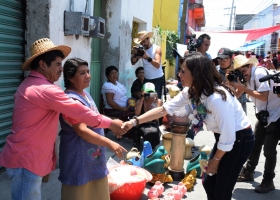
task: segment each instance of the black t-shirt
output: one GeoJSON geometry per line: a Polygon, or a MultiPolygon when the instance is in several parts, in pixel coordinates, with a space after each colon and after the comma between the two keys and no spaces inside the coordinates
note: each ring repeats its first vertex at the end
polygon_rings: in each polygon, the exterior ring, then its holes
{"type": "Polygon", "coordinates": [[[139,98],[137,96],[136,98],[133,94],[133,92],[137,92],[141,91],[143,84],[139,79],[136,79],[133,83],[131,89],[131,96],[137,99],[139,98]]]}

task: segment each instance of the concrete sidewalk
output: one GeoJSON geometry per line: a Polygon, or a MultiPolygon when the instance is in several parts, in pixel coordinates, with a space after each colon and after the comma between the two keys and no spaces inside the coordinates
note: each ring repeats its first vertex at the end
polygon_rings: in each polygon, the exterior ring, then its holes
{"type": "MultiPolygon", "coordinates": [[[[276,188],[277,189],[273,191],[266,194],[259,194],[254,192],[254,187],[258,185],[261,182],[264,165],[265,160],[263,154],[261,154],[259,164],[256,169],[255,176],[255,181],[251,182],[237,183],[234,190],[232,198],[239,200],[259,200],[266,199],[273,200],[280,199],[280,176],[279,171],[280,167],[280,163],[278,161],[276,168],[276,176],[274,182],[276,188]]],[[[60,200],[60,193],[61,183],[57,180],[58,174],[58,168],[50,174],[49,182],[42,184],[42,200],[60,200]]],[[[187,192],[183,199],[196,200],[206,200],[207,198],[201,182],[201,179],[197,179],[197,183],[195,186],[193,191],[187,192]]],[[[0,176],[0,200],[10,200],[10,183],[8,177],[4,171],[0,176]]],[[[212,133],[213,132],[203,131],[198,133],[194,140],[197,147],[203,145],[207,145],[212,147],[214,143],[214,137],[212,133]]],[[[251,121],[253,128],[256,121],[253,105],[252,103],[247,103],[248,115],[251,121]]],[[[128,150],[130,150],[133,144],[132,141],[123,139],[119,142],[128,150]]],[[[165,184],[165,190],[161,198],[169,192],[171,192],[173,186],[179,182],[172,182],[174,183],[165,184]]],[[[148,199],[146,195],[151,187],[148,183],[141,200],[146,200],[148,199]]],[[[116,140],[116,139],[111,132],[110,132],[105,135],[109,138],[116,140]]],[[[113,153],[107,150],[106,154],[107,158],[113,156],[113,153]]],[[[187,166],[188,160],[185,160],[184,165],[187,166]]],[[[277,148],[278,152],[280,150],[280,146],[278,144],[277,148]]],[[[278,160],[280,159],[279,153],[277,156],[278,160]]],[[[194,152],[194,156],[199,152],[194,152]]],[[[117,160],[115,156],[114,159],[117,160]]]]}

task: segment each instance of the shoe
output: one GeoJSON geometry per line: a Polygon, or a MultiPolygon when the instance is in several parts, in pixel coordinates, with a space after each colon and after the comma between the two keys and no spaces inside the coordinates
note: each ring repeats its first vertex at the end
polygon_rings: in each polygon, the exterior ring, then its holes
{"type": "Polygon", "coordinates": [[[275,190],[275,186],[274,185],[273,180],[271,180],[263,179],[260,185],[259,185],[255,188],[255,192],[260,193],[267,193],[273,190],[275,190]]]}
{"type": "Polygon", "coordinates": [[[244,167],[243,167],[237,179],[237,182],[243,182],[250,181],[254,181],[254,172],[249,170],[244,167]]]}

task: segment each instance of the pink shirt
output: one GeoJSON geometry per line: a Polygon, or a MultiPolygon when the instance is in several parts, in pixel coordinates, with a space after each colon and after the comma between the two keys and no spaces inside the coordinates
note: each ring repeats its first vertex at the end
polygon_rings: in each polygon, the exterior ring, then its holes
{"type": "Polygon", "coordinates": [[[62,113],[70,117],[94,127],[103,128],[108,128],[111,123],[111,119],[97,113],[68,97],[61,88],[50,82],[41,74],[32,70],[28,77],[22,82],[14,96],[15,101],[11,129],[12,133],[8,137],[5,145],[0,155],[0,165],[1,165],[7,168],[24,168],[40,176],[44,176],[49,173],[55,168],[56,158],[54,151],[55,141],[57,136],[59,124],[59,114],[62,113]]]}

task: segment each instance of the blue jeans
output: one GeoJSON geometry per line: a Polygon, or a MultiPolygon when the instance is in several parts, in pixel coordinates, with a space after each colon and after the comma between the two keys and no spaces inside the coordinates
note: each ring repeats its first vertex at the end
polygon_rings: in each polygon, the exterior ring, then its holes
{"type": "Polygon", "coordinates": [[[35,174],[26,169],[22,168],[6,168],[7,175],[8,175],[11,181],[11,194],[12,200],[41,200],[41,191],[42,177],[35,174]]]}
{"type": "MultiPolygon", "coordinates": [[[[218,167],[217,174],[211,176],[205,175],[205,177],[203,185],[205,190],[207,194],[208,200],[231,200],[233,190],[237,180],[239,174],[241,170],[243,165],[249,156],[253,148],[254,144],[254,136],[251,128],[247,128],[249,129],[244,129],[236,132],[236,140],[231,151],[225,153],[220,162],[218,167]]],[[[220,134],[214,133],[216,142],[211,153],[210,160],[214,155],[217,150],[217,144],[219,140],[220,134]]]]}

